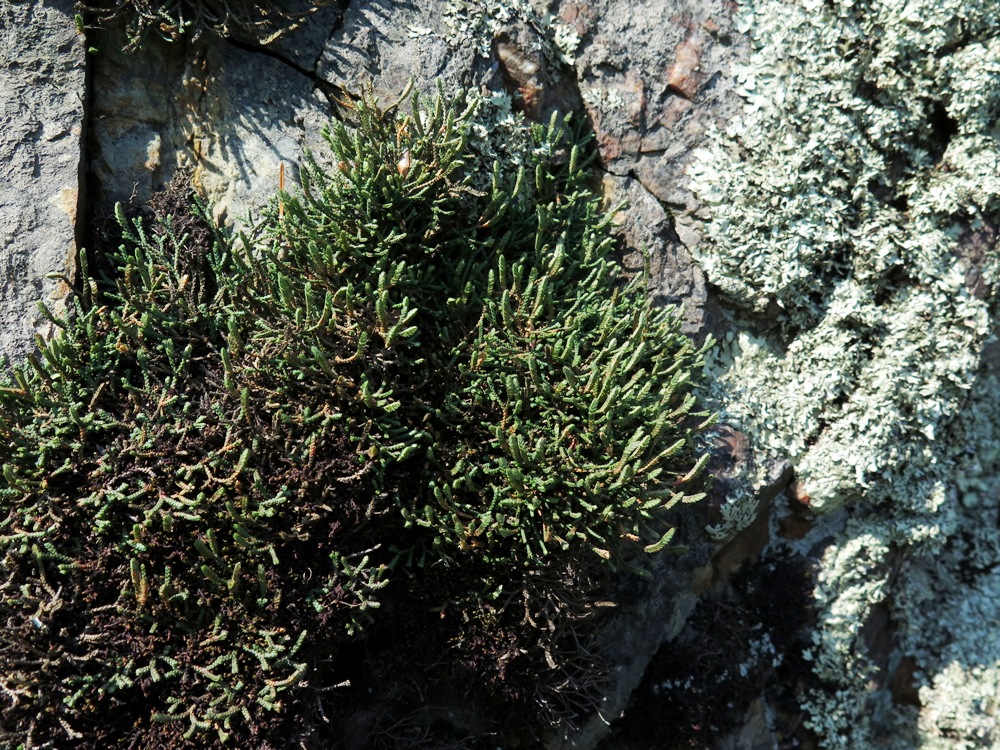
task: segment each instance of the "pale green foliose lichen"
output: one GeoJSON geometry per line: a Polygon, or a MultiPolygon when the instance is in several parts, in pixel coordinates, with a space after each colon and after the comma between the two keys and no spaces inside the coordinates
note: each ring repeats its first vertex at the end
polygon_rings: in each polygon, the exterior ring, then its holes
{"type": "Polygon", "coordinates": [[[901,650],[914,657],[923,670],[919,694],[922,708],[917,719],[922,748],[991,748],[1000,745],[1000,631],[1000,531],[1000,382],[986,365],[973,387],[972,399],[950,432],[953,445],[965,447],[956,458],[951,485],[953,530],[941,545],[915,547],[908,565],[903,568],[897,586],[903,598],[892,607],[901,650]]]}
{"type": "Polygon", "coordinates": [[[492,45],[496,35],[509,31],[512,25],[525,24],[535,29],[538,34],[536,48],[545,58],[571,66],[575,63],[575,55],[581,40],[575,30],[549,13],[539,13],[529,0],[449,0],[443,14],[447,29],[445,37],[450,46],[466,48],[471,45],[483,59],[489,59],[492,55],[492,45]]]}
{"type": "MultiPolygon", "coordinates": [[[[498,36],[517,25],[525,25],[536,32],[533,52],[541,61],[548,63],[543,74],[550,79],[542,84],[557,80],[560,65],[573,66],[580,40],[574,29],[548,13],[541,14],[528,0],[501,0],[495,3],[484,0],[449,0],[443,9],[444,37],[449,46],[456,49],[474,49],[478,57],[488,60],[494,57],[493,45],[498,36]]],[[[496,80],[482,86],[476,96],[479,102],[471,130],[469,147],[476,161],[477,173],[484,176],[481,187],[487,187],[493,164],[499,163],[514,168],[526,163],[529,156],[524,114],[516,108],[509,91],[496,87],[496,80]]],[[[411,35],[422,35],[425,29],[410,29],[411,35]]]]}
{"type": "Polygon", "coordinates": [[[624,100],[619,92],[614,89],[604,89],[599,87],[595,87],[590,89],[583,94],[583,100],[598,110],[606,114],[623,108],[625,104],[624,100]]]}
{"type": "Polygon", "coordinates": [[[531,141],[523,112],[514,109],[511,95],[505,91],[484,90],[481,94],[469,93],[470,99],[476,102],[475,114],[471,122],[468,150],[473,162],[470,166],[474,173],[473,183],[477,188],[488,189],[494,166],[500,164],[513,170],[523,166],[529,166],[533,157],[552,157],[550,144],[544,143],[540,145],[531,141]]]}
{"type": "Polygon", "coordinates": [[[757,462],[744,473],[743,482],[737,485],[727,493],[726,501],[719,509],[719,518],[718,523],[710,525],[706,529],[710,536],[718,541],[724,541],[732,537],[734,532],[748,527],[758,516],[760,491],[770,482],[769,465],[765,462],[757,462]]]}
{"type": "MultiPolygon", "coordinates": [[[[996,0],[799,0],[751,0],[740,7],[735,26],[754,40],[751,57],[734,71],[745,101],[741,115],[710,133],[689,172],[693,188],[708,210],[702,246],[693,249],[711,281],[748,322],[720,343],[712,363],[713,396],[725,420],[744,429],[763,455],[792,461],[801,493],[818,515],[835,511],[844,519],[822,561],[816,589],[818,620],[809,657],[824,687],[804,696],[810,724],[827,748],[907,747],[952,748],[997,746],[1000,733],[992,716],[1000,709],[1000,636],[993,632],[1000,592],[1000,535],[997,531],[999,386],[980,365],[992,329],[997,275],[996,228],[1000,218],[1000,3],[996,0]],[[895,704],[886,698],[885,675],[904,656],[916,661],[922,708],[895,704]],[[887,666],[871,658],[863,627],[876,609],[890,613],[898,646],[887,666]]],[[[753,492],[730,499],[714,535],[733,534],[752,518],[753,492]]]]}

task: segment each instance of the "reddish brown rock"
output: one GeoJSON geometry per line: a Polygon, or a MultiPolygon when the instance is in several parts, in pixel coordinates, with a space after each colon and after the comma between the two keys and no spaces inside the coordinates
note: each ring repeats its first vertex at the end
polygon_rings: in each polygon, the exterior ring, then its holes
{"type": "Polygon", "coordinates": [[[700,83],[700,64],[702,47],[704,42],[705,36],[701,29],[697,29],[675,48],[674,61],[667,75],[667,85],[672,91],[689,100],[695,99],[700,83]]]}

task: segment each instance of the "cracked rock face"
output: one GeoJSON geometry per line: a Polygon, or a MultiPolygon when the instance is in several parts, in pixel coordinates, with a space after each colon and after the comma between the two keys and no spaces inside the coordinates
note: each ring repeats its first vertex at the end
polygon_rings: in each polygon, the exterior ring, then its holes
{"type": "MultiPolygon", "coordinates": [[[[561,28],[578,38],[571,59],[546,59],[532,24],[511,13],[482,28],[448,11],[450,3],[401,4],[375,0],[323,8],[301,28],[264,47],[205,35],[195,43],[170,45],[153,38],[134,55],[120,54],[122,40],[112,34],[100,39],[102,54],[94,59],[95,87],[91,163],[102,205],[134,196],[138,201],[166,185],[176,166],[191,163],[205,195],[232,220],[267,201],[276,189],[279,162],[294,168],[306,148],[320,151],[319,130],[335,110],[332,100],[371,84],[383,101],[392,101],[413,80],[418,91],[472,87],[512,91],[516,107],[544,120],[554,110],[582,109],[595,129],[607,173],[622,178],[606,184],[607,198],[648,204],[664,228],[629,240],[635,248],[664,244],[690,246],[700,238],[688,214],[698,210],[683,174],[708,125],[726,122],[740,106],[728,67],[747,53],[748,40],[732,28],[732,5],[724,1],[655,0],[638,9],[619,0],[561,2],[552,15],[561,28]],[[526,95],[538,100],[526,109],[520,101],[526,95]]],[[[668,260],[654,271],[665,301],[679,301],[686,286],[696,298],[687,311],[691,331],[698,329],[705,300],[700,279],[679,282],[665,278],[678,265],[668,260]]]]}
{"type": "Polygon", "coordinates": [[[98,187],[96,201],[103,207],[132,198],[141,201],[167,185],[178,167],[193,166],[195,182],[220,218],[236,222],[269,201],[278,189],[281,164],[285,164],[289,190],[296,183],[296,168],[307,149],[324,154],[320,132],[336,111],[336,102],[370,84],[383,102],[393,101],[414,77],[420,90],[433,91],[438,82],[455,90],[467,75],[471,57],[451,50],[442,38],[410,32],[435,22],[433,4],[412,5],[376,0],[323,7],[302,26],[266,46],[204,34],[196,42],[172,44],[153,38],[134,54],[121,54],[122,40],[115,31],[101,38],[102,54],[94,61],[94,93],[90,164],[98,187]]]}
{"type": "Polygon", "coordinates": [[[36,2],[11,1],[0,5],[0,109],[0,332],[0,359],[21,360],[34,346],[34,335],[50,336],[51,325],[37,308],[40,301],[59,315],[75,265],[81,185],[80,175],[84,121],[85,81],[84,42],[73,24],[72,0],[47,0],[36,2]],[[48,274],[62,275],[63,279],[47,279],[48,274]]]}
{"type": "MultiPolygon", "coordinates": [[[[552,746],[648,750],[625,725],[638,713],[633,693],[660,645],[677,639],[693,649],[699,635],[683,629],[699,600],[750,640],[752,699],[725,709],[735,724],[693,737],[705,747],[776,747],[784,741],[848,747],[972,747],[1000,741],[993,716],[1000,707],[995,620],[999,441],[997,421],[997,243],[997,2],[917,2],[911,19],[892,3],[802,0],[793,12],[778,0],[734,4],[726,0],[559,0],[534,9],[528,0],[443,0],[415,3],[351,0],[325,7],[300,28],[266,46],[211,36],[170,44],[154,38],[127,56],[121,31],[107,30],[88,40],[101,50],[86,59],[69,0],[8,1],[0,6],[0,39],[9,62],[0,70],[0,111],[1,355],[18,358],[47,327],[36,301],[57,305],[66,289],[45,274],[67,274],[75,257],[81,157],[89,173],[91,214],[105,213],[116,201],[145,200],[186,166],[220,218],[239,223],[273,197],[284,164],[290,190],[306,149],[323,155],[320,132],[347,93],[370,85],[383,103],[393,101],[413,78],[417,91],[476,89],[512,110],[543,121],[556,109],[581,111],[596,134],[602,162],[598,186],[617,212],[625,268],[641,273],[647,252],[652,292],[662,303],[681,305],[686,333],[722,339],[709,390],[723,422],[713,442],[715,488],[681,526],[691,548],[680,564],[672,559],[608,631],[609,648],[621,667],[598,717],[552,746]],[[797,594],[782,605],[810,612],[812,633],[766,634],[782,618],[744,600],[771,593],[727,583],[747,569],[766,583],[771,570],[795,571],[797,594]]],[[[719,659],[719,674],[737,674],[741,665],[719,659]]]]}

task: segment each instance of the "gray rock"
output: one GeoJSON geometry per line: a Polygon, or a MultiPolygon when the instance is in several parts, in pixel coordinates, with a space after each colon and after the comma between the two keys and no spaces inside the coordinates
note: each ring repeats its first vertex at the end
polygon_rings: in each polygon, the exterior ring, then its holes
{"type": "Polygon", "coordinates": [[[647,0],[638,4],[614,0],[568,0],[560,5],[561,18],[574,24],[583,41],[576,64],[577,79],[583,100],[599,141],[605,168],[613,174],[634,176],[669,214],[677,238],[686,248],[694,247],[701,238],[690,216],[698,212],[698,204],[688,188],[685,171],[710,124],[727,122],[742,106],[729,71],[734,61],[744,60],[749,53],[749,39],[733,30],[732,17],[736,6],[724,0],[647,0]]]}
{"type": "Polygon", "coordinates": [[[280,162],[292,166],[302,158],[303,136],[302,121],[327,105],[314,95],[314,81],[282,60],[206,34],[195,42],[172,44],[153,38],[131,56],[119,51],[123,39],[111,33],[100,41],[102,53],[94,62],[93,122],[88,156],[97,187],[95,203],[106,211],[116,202],[133,199],[140,202],[167,185],[178,167],[193,166],[195,183],[220,217],[242,215],[249,207],[264,204],[278,189],[280,162]]]}
{"type": "Polygon", "coordinates": [[[420,90],[432,91],[441,75],[455,87],[471,65],[471,55],[450,54],[440,34],[413,35],[409,27],[433,28],[435,15],[428,3],[418,7],[379,1],[322,8],[300,27],[265,46],[204,34],[195,42],[168,43],[153,37],[133,55],[120,52],[124,40],[120,31],[107,33],[100,40],[101,53],[94,61],[93,123],[89,159],[98,187],[97,204],[108,210],[116,201],[143,200],[167,185],[178,167],[193,166],[195,183],[220,218],[237,222],[272,199],[278,189],[280,164],[285,163],[288,190],[296,184],[296,169],[309,149],[321,158],[324,148],[320,133],[336,111],[336,100],[370,85],[381,101],[390,101],[403,92],[412,77],[420,90]]]}
{"type": "Polygon", "coordinates": [[[608,172],[603,179],[604,196],[610,205],[625,205],[615,216],[627,253],[623,263],[627,271],[635,274],[649,272],[649,291],[657,303],[677,307],[683,319],[682,331],[700,341],[710,334],[719,336],[725,328],[716,301],[709,295],[704,275],[675,231],[672,217],[654,195],[647,190],[637,178],[632,176],[621,177],[608,172]]]}
{"type": "Polygon", "coordinates": [[[76,261],[78,232],[77,218],[81,203],[81,149],[84,126],[85,42],[74,26],[73,0],[9,0],[0,5],[0,147],[0,281],[0,358],[18,361],[34,346],[34,335],[49,336],[52,326],[37,309],[40,301],[56,314],[62,313],[76,261]],[[59,274],[61,279],[47,278],[49,274],[59,274]]]}

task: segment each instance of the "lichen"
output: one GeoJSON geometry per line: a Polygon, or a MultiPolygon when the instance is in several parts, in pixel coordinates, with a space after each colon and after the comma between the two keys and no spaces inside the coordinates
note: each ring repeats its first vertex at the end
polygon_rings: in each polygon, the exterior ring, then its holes
{"type": "Polygon", "coordinates": [[[971,401],[954,427],[950,441],[965,448],[955,462],[951,492],[954,531],[940,544],[916,550],[897,587],[903,600],[894,608],[901,651],[915,658],[921,669],[919,728],[926,748],[995,747],[1000,741],[1000,730],[995,717],[1000,707],[1000,634],[997,630],[1000,581],[997,570],[1000,533],[996,520],[1000,505],[1000,382],[985,369],[973,389],[971,401]]]}
{"type": "MultiPolygon", "coordinates": [[[[693,251],[742,322],[707,367],[715,380],[711,391],[723,417],[748,432],[759,452],[792,461],[801,492],[817,515],[837,512],[848,519],[823,557],[816,593],[819,620],[810,657],[826,688],[804,697],[811,724],[827,747],[891,746],[880,733],[907,712],[889,706],[876,715],[878,668],[868,656],[861,629],[877,605],[890,608],[908,654],[921,655],[927,700],[934,700],[963,679],[961,710],[925,709],[918,723],[929,746],[963,747],[983,736],[989,701],[972,703],[970,694],[997,692],[991,638],[950,639],[936,627],[928,637],[927,618],[944,617],[940,602],[963,558],[942,552],[982,536],[982,508],[995,503],[985,459],[998,453],[995,434],[974,441],[970,414],[996,395],[980,373],[981,355],[990,333],[997,258],[973,249],[970,235],[991,236],[1000,217],[1000,181],[997,114],[1000,109],[1000,3],[884,2],[758,0],[742,5],[735,24],[754,41],[750,59],[733,70],[745,103],[740,116],[710,132],[690,171],[692,186],[708,210],[704,243],[693,251]],[[964,647],[980,652],[970,662],[989,667],[974,671],[931,657],[964,647]],[[914,608],[933,605],[932,614],[921,618],[914,608]],[[920,593],[930,580],[935,602],[920,593]]],[[[991,538],[972,545],[983,571],[998,562],[991,538]]],[[[753,515],[730,506],[731,533],[753,515]]],[[[955,602],[982,615],[980,604],[955,602]]]]}
{"type": "Polygon", "coordinates": [[[449,0],[443,14],[447,29],[445,37],[450,46],[467,48],[471,45],[480,57],[488,60],[492,55],[492,46],[495,35],[508,31],[513,24],[525,24],[534,28],[539,35],[537,42],[538,50],[551,61],[559,61],[571,67],[575,62],[575,56],[580,40],[575,30],[549,13],[540,14],[528,0],[502,0],[498,2],[486,2],[482,0],[449,0]]]}
{"type": "Polygon", "coordinates": [[[584,101],[600,111],[604,113],[609,113],[623,108],[625,103],[621,95],[617,90],[594,87],[585,92],[583,96],[584,101]]]}

